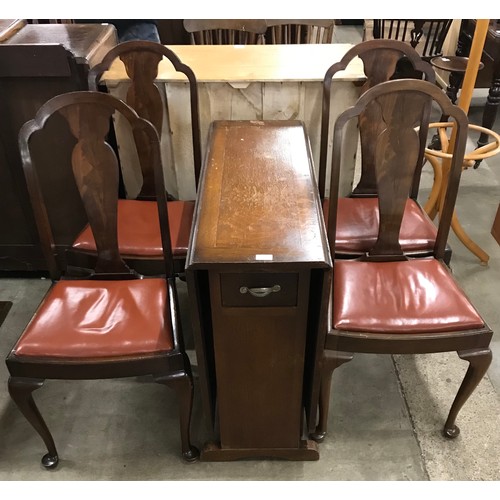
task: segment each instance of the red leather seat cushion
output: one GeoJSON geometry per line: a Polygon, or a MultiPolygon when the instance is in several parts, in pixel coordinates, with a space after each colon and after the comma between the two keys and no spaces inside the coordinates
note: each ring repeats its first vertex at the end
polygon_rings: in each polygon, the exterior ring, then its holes
{"type": "MultiPolygon", "coordinates": [[[[162,254],[162,248],[157,205],[155,201],[118,200],[118,240],[120,252],[124,257],[155,257],[160,258],[162,254]]],[[[173,256],[185,256],[187,252],[194,210],[194,201],[172,201],[167,203],[173,256]]],[[[91,228],[87,225],[73,244],[73,248],[89,251],[97,251],[91,228]]]]}
{"type": "Polygon", "coordinates": [[[435,259],[426,259],[392,262],[367,262],[340,260],[334,262],[334,301],[332,315],[334,329],[365,332],[413,333],[458,331],[482,327],[485,323],[448,271],[435,259]]]}
{"type": "Polygon", "coordinates": [[[169,351],[173,349],[173,340],[170,326],[164,316],[167,305],[168,296],[166,280],[158,279],[144,279],[122,281],[74,280],[60,281],[51,288],[15,347],[15,355],[22,356],[65,358],[87,358],[117,356],[118,357],[169,351]]]}
{"type": "MultiPolygon", "coordinates": [[[[378,198],[339,198],[338,203],[337,225],[336,230],[336,252],[367,252],[372,248],[377,239],[379,223],[378,198]]],[[[414,200],[408,198],[403,218],[400,235],[400,243],[404,252],[419,251],[432,249],[435,243],[437,232],[436,227],[427,215],[414,200]]],[[[324,199],[323,204],[324,217],[327,223],[329,199],[324,199]]]]}

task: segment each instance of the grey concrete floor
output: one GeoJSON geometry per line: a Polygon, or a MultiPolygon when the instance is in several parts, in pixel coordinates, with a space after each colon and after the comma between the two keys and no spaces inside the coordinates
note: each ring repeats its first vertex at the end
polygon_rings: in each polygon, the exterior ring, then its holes
{"type": "MultiPolygon", "coordinates": [[[[63,481],[67,480],[220,481],[370,481],[462,481],[483,480],[494,486],[500,479],[500,336],[500,247],[489,233],[500,199],[500,161],[499,157],[483,162],[479,169],[464,171],[456,209],[462,224],[471,237],[490,254],[489,265],[485,267],[451,234],[450,241],[453,251],[452,267],[455,275],[495,333],[492,344],[493,362],[487,374],[460,413],[457,422],[463,432],[452,442],[442,437],[441,430],[452,400],[468,365],[454,354],[395,356],[359,355],[336,371],[332,390],[329,434],[320,447],[320,460],[316,462],[289,462],[274,460],[256,460],[227,463],[198,463],[186,466],[181,460],[176,401],[172,393],[146,379],[127,379],[104,381],[48,381],[34,396],[53,434],[62,461],[55,471],[45,471],[39,463],[44,451],[43,443],[10,400],[6,385],[8,374],[4,363],[0,363],[0,480],[63,481]]],[[[0,355],[5,357],[49,287],[49,281],[41,279],[0,278],[0,300],[11,300],[14,304],[0,330],[0,355]]],[[[192,426],[194,443],[200,447],[206,439],[195,379],[195,408],[192,426]]],[[[179,288],[187,341],[191,356],[195,360],[190,331],[189,303],[184,284],[180,283],[179,288]]],[[[433,175],[426,169],[423,176],[423,200],[433,175]]],[[[481,107],[471,109],[469,115],[471,122],[480,123],[481,107]]],[[[493,129],[500,133],[500,122],[498,118],[493,129]]],[[[471,136],[471,148],[476,140],[471,136]]]]}

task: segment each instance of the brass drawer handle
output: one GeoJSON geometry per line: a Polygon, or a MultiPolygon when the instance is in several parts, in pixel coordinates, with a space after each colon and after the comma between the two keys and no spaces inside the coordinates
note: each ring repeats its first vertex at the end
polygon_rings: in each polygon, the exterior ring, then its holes
{"type": "Polygon", "coordinates": [[[275,285],[271,287],[253,288],[249,288],[244,286],[240,288],[240,292],[241,294],[250,293],[252,296],[260,298],[265,297],[274,292],[279,292],[281,289],[280,285],[275,285]]]}

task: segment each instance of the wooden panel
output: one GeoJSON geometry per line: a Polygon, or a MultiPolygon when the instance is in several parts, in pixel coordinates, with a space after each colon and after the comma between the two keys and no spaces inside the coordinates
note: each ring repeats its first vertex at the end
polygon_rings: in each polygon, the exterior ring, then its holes
{"type": "Polygon", "coordinates": [[[491,233],[499,245],[500,245],[500,203],[495,218],[495,219],[492,226],[491,233]]]}
{"type": "MultiPolygon", "coordinates": [[[[17,142],[19,129],[27,121],[33,118],[41,105],[53,96],[75,90],[87,89],[87,72],[91,62],[101,52],[109,50],[114,43],[115,28],[99,25],[27,25],[0,45],[0,211],[2,215],[0,223],[0,268],[12,270],[42,270],[47,268],[38,245],[38,235],[26,186],[17,142]],[[29,59],[31,64],[26,64],[25,58],[29,59]]],[[[32,151],[35,167],[41,167],[40,178],[48,203],[47,207],[56,240],[62,247],[69,245],[83,225],[86,219],[74,182],[68,176],[70,171],[62,167],[69,161],[71,151],[75,142],[61,117],[54,116],[47,122],[45,130],[33,138],[32,151]]]]}
{"type": "Polygon", "coordinates": [[[71,55],[62,45],[44,46],[29,45],[23,46],[0,45],[0,78],[9,77],[70,77],[71,71],[69,59],[71,55]],[[25,63],[29,60],[29,64],[25,63]]]}
{"type": "MultiPolygon", "coordinates": [[[[200,118],[201,137],[203,157],[205,156],[208,136],[211,123],[218,120],[303,120],[310,141],[314,168],[318,174],[320,149],[320,119],[322,100],[322,85],[318,82],[267,82],[241,83],[213,83],[199,84],[200,118]]],[[[187,83],[173,83],[165,83],[165,93],[168,104],[169,129],[162,132],[162,143],[164,150],[168,149],[172,156],[164,157],[166,181],[170,192],[181,199],[195,199],[195,185],[192,165],[193,159],[189,112],[189,93],[187,83]]],[[[343,165],[340,182],[340,195],[346,195],[352,191],[357,143],[357,125],[354,120],[347,128],[344,148],[346,160],[343,165]]],[[[349,105],[354,104],[359,95],[359,87],[346,83],[333,85],[331,96],[331,128],[339,114],[349,105]]],[[[327,158],[331,158],[331,142],[327,158]]],[[[128,162],[126,155],[122,155],[123,161],[128,162]]]]}
{"type": "Polygon", "coordinates": [[[214,344],[221,448],[298,448],[301,436],[302,412],[302,399],[309,279],[308,272],[301,274],[299,287],[301,291],[298,307],[279,308],[253,307],[233,309],[221,306],[219,274],[210,274],[210,282],[214,339],[214,344]]]}
{"type": "Polygon", "coordinates": [[[198,231],[193,234],[191,254],[205,265],[236,262],[324,262],[328,252],[321,230],[323,224],[316,190],[313,179],[310,153],[302,124],[297,121],[276,121],[234,122],[219,121],[214,123],[204,173],[204,190],[200,195],[197,207],[198,231]]]}
{"type": "Polygon", "coordinates": [[[61,45],[70,52],[79,64],[85,64],[91,67],[99,62],[103,56],[117,41],[115,28],[111,25],[91,24],[48,24],[40,25],[36,24],[30,25],[28,24],[14,35],[4,42],[5,45],[35,45],[46,46],[49,44],[56,44],[61,45]]]}
{"type": "MultiPolygon", "coordinates": [[[[496,21],[498,20],[491,20],[486,37],[481,59],[484,64],[484,68],[478,72],[475,84],[475,88],[490,88],[495,72],[495,68],[499,65],[500,53],[500,33],[496,21]]],[[[466,20],[463,32],[460,37],[462,42],[465,42],[467,46],[466,55],[469,53],[476,26],[476,19],[466,20]]]]}
{"type": "Polygon", "coordinates": [[[5,319],[12,305],[12,301],[0,301],[0,326],[1,326],[5,319]]]}

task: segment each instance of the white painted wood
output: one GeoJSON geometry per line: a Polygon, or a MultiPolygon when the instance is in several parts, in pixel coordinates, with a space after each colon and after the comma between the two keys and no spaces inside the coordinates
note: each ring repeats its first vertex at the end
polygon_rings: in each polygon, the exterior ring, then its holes
{"type": "MultiPolygon", "coordinates": [[[[354,104],[357,100],[360,93],[361,87],[352,84],[336,85],[332,84],[331,90],[330,123],[330,129],[327,160],[326,196],[329,196],[330,174],[330,169],[332,152],[333,134],[333,128],[336,120],[341,113],[349,106],[354,104]]],[[[343,154],[343,159],[340,173],[339,188],[339,196],[346,196],[351,193],[357,157],[358,146],[358,132],[356,120],[351,120],[345,127],[342,150],[343,154]]]]}
{"type": "MultiPolygon", "coordinates": [[[[139,161],[134,144],[134,140],[130,128],[121,115],[115,114],[113,117],[118,148],[118,152],[122,168],[124,182],[128,198],[134,198],[139,193],[142,183],[142,178],[139,161]]],[[[163,117],[163,126],[160,139],[163,167],[164,165],[165,186],[168,192],[176,196],[178,192],[177,170],[182,168],[183,162],[176,163],[173,154],[173,149],[170,131],[168,109],[164,86],[160,84],[158,86],[163,103],[164,112],[163,117]]],[[[112,86],[108,86],[108,90],[114,96],[125,101],[130,82],[124,81],[112,86]]],[[[187,136],[184,132],[182,137],[191,137],[191,131],[189,128],[187,136]]],[[[178,146],[182,148],[182,144],[178,146]]]]}

